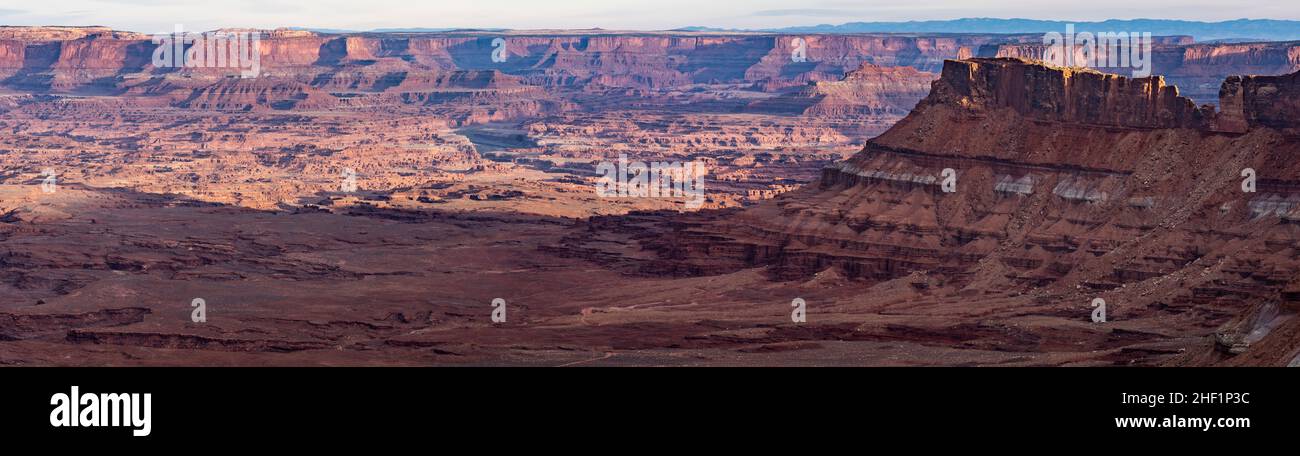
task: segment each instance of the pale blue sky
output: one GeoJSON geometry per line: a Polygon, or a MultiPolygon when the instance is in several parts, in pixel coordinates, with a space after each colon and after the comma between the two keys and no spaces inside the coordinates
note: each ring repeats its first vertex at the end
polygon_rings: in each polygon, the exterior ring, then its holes
{"type": "Polygon", "coordinates": [[[417,27],[470,27],[526,29],[547,28],[589,28],[659,30],[695,25],[730,28],[758,28],[860,21],[893,21],[985,17],[1078,20],[1150,18],[1216,21],[1243,18],[1266,19],[1300,19],[1298,0],[1105,0],[1055,1],[1003,0],[999,1],[947,0],[905,1],[893,0],[481,0],[0,0],[0,25],[100,25],[149,33],[168,31],[178,22],[190,31],[229,27],[271,28],[285,26],[350,29],[417,27]]]}

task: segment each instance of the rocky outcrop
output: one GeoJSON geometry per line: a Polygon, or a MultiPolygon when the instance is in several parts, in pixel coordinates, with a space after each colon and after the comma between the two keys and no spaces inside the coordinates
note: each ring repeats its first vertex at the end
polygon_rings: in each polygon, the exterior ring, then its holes
{"type": "Polygon", "coordinates": [[[884,67],[865,63],[858,68],[847,73],[841,80],[812,82],[791,93],[750,104],[747,109],[758,112],[789,113],[827,118],[891,115],[901,117],[911,110],[929,91],[931,82],[938,78],[937,74],[919,71],[909,67],[884,67]]]}
{"type": "Polygon", "coordinates": [[[338,105],[338,100],[324,92],[304,84],[291,81],[227,78],[214,83],[208,83],[196,85],[164,80],[152,85],[141,87],[134,87],[133,90],[144,90],[148,93],[168,92],[174,106],[191,109],[230,111],[241,111],[273,109],[278,110],[303,109],[327,109],[338,105]]]}
{"type": "Polygon", "coordinates": [[[957,106],[970,111],[985,114],[1002,109],[1010,109],[1027,119],[1132,128],[1205,128],[1207,115],[1189,99],[1179,96],[1176,86],[1166,85],[1163,77],[1130,78],[1084,69],[1062,69],[1032,64],[1020,59],[971,59],[959,61],[949,61],[926,103],[957,106]]]}
{"type": "MultiPolygon", "coordinates": [[[[1230,75],[1281,75],[1300,71],[1300,42],[1224,43],[1193,43],[1190,39],[1180,40],[1156,38],[1152,46],[1150,74],[1164,76],[1169,83],[1179,87],[1183,95],[1195,100],[1199,104],[1210,104],[1218,101],[1218,90],[1221,82],[1230,75]]],[[[1040,43],[1000,44],[985,46],[979,50],[978,57],[1005,57],[1038,60],[1043,58],[1046,47],[1040,43]]],[[[1108,66],[1103,66],[1097,70],[1129,76],[1133,68],[1108,66]]],[[[1081,48],[1076,48],[1074,53],[1075,61],[1083,61],[1084,55],[1081,48]]]]}
{"type": "MultiPolygon", "coordinates": [[[[1249,323],[1253,305],[1294,300],[1287,287],[1300,265],[1289,252],[1300,247],[1300,232],[1295,229],[1300,169],[1291,158],[1300,153],[1300,143],[1293,135],[1295,76],[1233,78],[1224,83],[1225,105],[1242,114],[1218,114],[1213,109],[1199,108],[1159,78],[1132,79],[1096,72],[1052,67],[1019,59],[949,60],[930,94],[913,112],[850,159],[824,170],[819,182],[736,213],[686,216],[644,242],[661,259],[636,266],[644,273],[709,276],[757,266],[784,280],[809,280],[828,270],[871,285],[923,273],[961,297],[989,294],[1030,307],[1045,301],[1084,304],[1097,297],[1124,305],[1126,319],[1160,318],[1180,321],[1166,330],[1210,338],[1213,327],[1228,324],[1251,335],[1228,336],[1233,349],[1182,362],[1196,364],[1231,362],[1228,357],[1251,353],[1247,340],[1272,353],[1300,348],[1300,339],[1271,340],[1267,332],[1278,325],[1249,323]],[[1245,167],[1259,174],[1254,193],[1241,190],[1245,167]],[[1223,118],[1241,118],[1239,131],[1222,131],[1223,118]]],[[[1288,321],[1296,306],[1286,303],[1269,313],[1268,322],[1288,321]]],[[[1052,312],[1071,312],[1064,303],[1052,312]]]]}
{"type": "Polygon", "coordinates": [[[1220,91],[1220,107],[1219,128],[1224,131],[1245,132],[1255,128],[1266,128],[1275,129],[1290,135],[1300,135],[1300,72],[1282,76],[1231,76],[1224,82],[1220,91]]]}

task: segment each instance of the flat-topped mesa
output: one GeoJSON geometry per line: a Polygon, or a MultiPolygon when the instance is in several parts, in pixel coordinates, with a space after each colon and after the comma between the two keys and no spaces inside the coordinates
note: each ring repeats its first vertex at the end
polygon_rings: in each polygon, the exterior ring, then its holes
{"type": "Polygon", "coordinates": [[[926,106],[940,104],[959,107],[975,112],[987,112],[1010,108],[1026,119],[1133,128],[1180,128],[1203,129],[1209,127],[1210,113],[1187,98],[1180,96],[1175,86],[1167,85],[1162,77],[1130,78],[1086,69],[1054,67],[1038,62],[1015,58],[976,58],[946,61],[939,80],[935,82],[930,95],[918,105],[918,110],[926,106]]]}
{"type": "Polygon", "coordinates": [[[1220,106],[1221,110],[1216,123],[1216,130],[1234,132],[1244,132],[1257,127],[1271,128],[1290,135],[1300,135],[1300,71],[1286,75],[1278,76],[1230,76],[1223,83],[1220,90],[1220,106]]]}
{"type": "MultiPolygon", "coordinates": [[[[259,35],[260,77],[288,78],[310,83],[320,77],[337,80],[336,73],[361,74],[358,80],[403,72],[496,70],[525,78],[530,85],[565,86],[603,85],[656,88],[695,83],[759,83],[775,89],[817,80],[832,80],[865,62],[886,66],[908,66],[927,71],[937,71],[943,60],[988,43],[1027,40],[1027,36],[979,35],[945,36],[905,36],[885,34],[841,35],[798,35],[803,47],[794,46],[796,36],[776,34],[707,34],[667,32],[583,33],[574,31],[544,32],[349,33],[335,34],[287,29],[229,29],[221,32],[255,32],[259,35]],[[806,60],[791,58],[794,52],[806,52],[806,60]],[[502,39],[506,53],[495,57],[502,39]]],[[[0,86],[26,91],[62,93],[82,91],[121,92],[117,75],[156,76],[175,72],[189,73],[192,68],[177,70],[150,66],[156,46],[152,34],[115,31],[104,27],[0,27],[0,86]]]]}
{"type": "MultiPolygon", "coordinates": [[[[1023,59],[1005,58],[979,58],[947,61],[939,80],[934,82],[930,93],[913,111],[882,134],[868,141],[865,150],[847,162],[864,170],[875,151],[888,150],[947,157],[1003,160],[1050,167],[1065,167],[1130,173],[1152,146],[1148,142],[1175,135],[1229,136],[1250,133],[1268,133],[1296,136],[1300,129],[1300,72],[1285,76],[1233,76],[1221,85],[1221,113],[1210,106],[1199,107],[1159,77],[1129,78],[1085,69],[1063,68],[1023,59]]],[[[827,168],[823,177],[835,182],[843,170],[827,168]]]]}

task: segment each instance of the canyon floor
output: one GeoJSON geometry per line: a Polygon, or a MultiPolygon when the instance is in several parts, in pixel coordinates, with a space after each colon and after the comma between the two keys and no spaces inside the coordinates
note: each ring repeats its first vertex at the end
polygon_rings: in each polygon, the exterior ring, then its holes
{"type": "MultiPolygon", "coordinates": [[[[333,213],[268,211],[200,202],[185,197],[68,185],[50,197],[29,186],[0,186],[5,201],[25,201],[33,210],[4,224],[6,292],[0,362],[7,365],[852,365],[1090,365],[1147,362],[1208,344],[1209,325],[1187,333],[1223,309],[1195,308],[1176,320],[1160,317],[1129,319],[1105,327],[1091,324],[1085,298],[997,292],[973,294],[935,286],[920,274],[868,286],[844,278],[831,268],[806,280],[774,281],[763,267],[710,276],[677,278],[640,275],[547,249],[586,227],[576,220],[531,215],[384,210],[348,208],[333,213]],[[807,302],[807,323],[791,322],[792,299],[807,302]],[[491,302],[498,298],[506,300],[506,323],[493,323],[491,302]],[[193,299],[206,302],[207,322],[191,322],[193,299]]],[[[644,255],[631,235],[596,231],[587,239],[631,256],[644,255]]]]}

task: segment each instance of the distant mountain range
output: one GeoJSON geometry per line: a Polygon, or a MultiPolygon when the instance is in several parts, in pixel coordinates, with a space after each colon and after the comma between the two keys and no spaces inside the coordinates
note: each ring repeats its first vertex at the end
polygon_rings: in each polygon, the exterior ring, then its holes
{"type": "MultiPolygon", "coordinates": [[[[952,20],[892,22],[853,22],[836,25],[824,24],[820,25],[764,29],[759,31],[788,33],[1029,33],[1064,32],[1067,24],[1074,24],[1076,32],[1149,32],[1157,36],[1166,35],[1191,35],[1198,41],[1224,40],[1239,41],[1259,40],[1274,41],[1300,40],[1300,21],[1261,19],[1242,19],[1218,22],[1209,22],[1157,19],[1110,20],[1098,22],[984,18],[964,18],[952,20]]],[[[686,27],[679,30],[700,31],[736,31],[704,27],[686,27]]]]}

